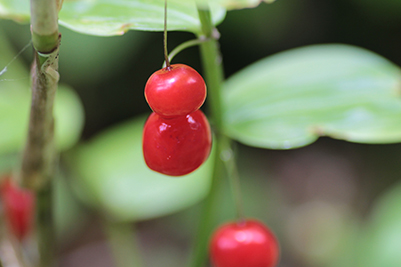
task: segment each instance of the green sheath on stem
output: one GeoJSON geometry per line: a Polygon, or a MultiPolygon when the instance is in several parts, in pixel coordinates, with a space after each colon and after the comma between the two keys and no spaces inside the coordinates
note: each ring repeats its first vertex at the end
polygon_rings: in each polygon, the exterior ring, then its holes
{"type": "Polygon", "coordinates": [[[58,47],[59,41],[58,18],[58,10],[59,0],[31,0],[31,21],[32,39],[35,50],[41,53],[49,53],[53,51],[58,47]]]}

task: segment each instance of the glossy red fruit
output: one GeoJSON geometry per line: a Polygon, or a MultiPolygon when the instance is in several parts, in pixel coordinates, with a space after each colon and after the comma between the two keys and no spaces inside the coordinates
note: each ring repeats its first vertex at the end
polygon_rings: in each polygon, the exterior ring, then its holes
{"type": "Polygon", "coordinates": [[[247,220],[241,223],[233,222],[222,225],[216,230],[212,237],[210,245],[210,257],[214,267],[272,267],[276,266],[279,256],[279,247],[278,242],[273,233],[261,222],[254,220],[247,220]]]}
{"type": "Polygon", "coordinates": [[[153,73],[146,83],[145,90],[145,97],[149,105],[153,111],[164,117],[169,118],[186,115],[199,109],[204,102],[206,97],[206,85],[201,75],[195,69],[183,64],[175,64],[168,67],[164,68],[153,73]]]}
{"type": "Polygon", "coordinates": [[[10,230],[19,241],[23,240],[27,235],[33,226],[34,220],[35,195],[31,191],[21,188],[11,180],[8,178],[2,182],[0,190],[2,203],[3,205],[5,219],[10,230]]]}
{"type": "Polygon", "coordinates": [[[199,110],[187,115],[169,119],[164,118],[156,113],[152,113],[145,124],[143,132],[143,152],[145,161],[149,168],[160,173],[172,176],[178,176],[185,175],[197,169],[207,158],[211,149],[212,139],[210,127],[207,119],[201,111],[199,110]]]}

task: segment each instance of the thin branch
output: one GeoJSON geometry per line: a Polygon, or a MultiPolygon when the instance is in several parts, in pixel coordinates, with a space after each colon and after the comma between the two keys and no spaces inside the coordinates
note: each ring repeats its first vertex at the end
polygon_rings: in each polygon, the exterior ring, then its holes
{"type": "Polygon", "coordinates": [[[164,11],[164,27],[163,38],[164,54],[166,65],[166,67],[170,67],[170,61],[168,56],[167,41],[167,0],[165,0],[164,11]]]}
{"type": "MultiPolygon", "coordinates": [[[[173,50],[168,56],[170,63],[174,57],[180,52],[188,48],[193,46],[198,45],[206,41],[208,41],[208,39],[204,38],[202,39],[196,39],[187,41],[181,44],[174,49],[173,50]]],[[[166,60],[163,64],[162,68],[165,68],[166,66],[166,60]]]]}

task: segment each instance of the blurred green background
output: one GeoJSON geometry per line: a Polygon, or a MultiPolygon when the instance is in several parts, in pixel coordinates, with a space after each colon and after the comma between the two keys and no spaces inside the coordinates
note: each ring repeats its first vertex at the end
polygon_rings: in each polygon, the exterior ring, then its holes
{"type": "MultiPolygon", "coordinates": [[[[282,247],[281,267],[397,267],[401,266],[401,188],[400,184],[401,166],[400,161],[401,145],[366,145],[349,143],[321,137],[317,142],[306,147],[288,151],[262,150],[241,145],[237,146],[239,166],[247,216],[263,219],[277,234],[282,247]]],[[[262,4],[256,8],[228,12],[225,20],[218,28],[221,34],[220,42],[226,77],[262,58],[288,49],[311,44],[344,43],[363,47],[379,54],[401,66],[401,0],[278,0],[273,5],[262,4]]],[[[83,143],[110,127],[150,112],[143,96],[143,88],[150,74],[161,67],[163,59],[162,34],[131,31],[120,37],[96,37],[79,34],[61,27],[62,39],[60,59],[61,83],[71,85],[81,100],[84,108],[85,120],[82,137],[83,143]]],[[[113,266],[99,214],[81,200],[87,192],[79,192],[67,164],[62,166],[61,185],[59,216],[61,241],[60,266],[113,266]]],[[[200,206],[196,205],[181,211],[155,219],[144,220],[136,225],[145,266],[184,266],[189,252],[190,242],[198,223],[200,206]]],[[[30,40],[29,25],[19,25],[10,21],[0,20],[0,28],[16,55],[30,40]]],[[[220,197],[219,220],[229,220],[235,215],[228,184],[220,197]]],[[[198,48],[191,48],[181,52],[172,63],[185,63],[201,71],[198,48]]],[[[194,36],[190,33],[170,32],[168,45],[171,49],[194,36]]],[[[27,68],[32,60],[30,49],[21,56],[27,68]]],[[[14,82],[0,81],[0,88],[14,82]]],[[[17,66],[9,65],[10,72],[17,66]]],[[[3,160],[8,167],[14,165],[3,160]]],[[[18,79],[27,77],[6,77],[18,79]]]]}

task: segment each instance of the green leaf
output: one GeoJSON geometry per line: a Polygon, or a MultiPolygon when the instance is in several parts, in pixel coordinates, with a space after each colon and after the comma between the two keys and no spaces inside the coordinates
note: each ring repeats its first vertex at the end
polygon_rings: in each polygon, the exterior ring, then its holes
{"type": "Polygon", "coordinates": [[[213,152],[206,163],[193,173],[182,177],[169,177],[150,170],[146,165],[143,159],[142,148],[142,133],[145,117],[141,117],[109,130],[96,138],[73,153],[72,162],[80,176],[76,181],[76,188],[80,197],[89,204],[96,206],[115,219],[123,221],[135,221],[157,217],[183,209],[201,200],[208,193],[211,181],[213,162],[213,152]]]}
{"type": "MultiPolygon", "coordinates": [[[[25,143],[28,130],[28,121],[29,115],[31,94],[27,87],[0,90],[0,129],[2,129],[2,133],[0,136],[0,154],[15,152],[20,151],[23,147],[25,143]]],[[[55,136],[57,148],[62,151],[71,148],[79,139],[83,126],[83,109],[80,101],[76,93],[67,87],[60,87],[57,93],[54,110],[55,114],[55,136]]]]}
{"type": "Polygon", "coordinates": [[[401,201],[401,184],[394,187],[381,198],[376,203],[373,214],[365,232],[366,234],[359,245],[360,251],[357,266],[370,267],[384,266],[389,267],[397,267],[401,266],[401,201]]]}
{"type": "Polygon", "coordinates": [[[285,149],[303,146],[313,142],[320,136],[325,135],[344,140],[363,143],[389,143],[401,141],[401,114],[400,83],[401,73],[399,68],[387,60],[367,50],[347,45],[315,45],[296,49],[268,57],[244,69],[227,80],[223,89],[225,131],[227,135],[245,144],[262,148],[285,149]]]}
{"type": "Polygon", "coordinates": [[[84,123],[84,112],[83,107],[78,95],[69,87],[65,85],[59,85],[56,97],[54,109],[55,123],[55,128],[56,144],[58,149],[62,151],[70,148],[77,143],[80,138],[84,123]]]}
{"type": "Polygon", "coordinates": [[[225,7],[228,10],[239,9],[248,8],[252,8],[258,6],[261,2],[272,3],[276,1],[274,0],[196,0],[198,4],[203,5],[207,5],[212,3],[214,4],[218,4],[225,7]]]}
{"type": "MultiPolygon", "coordinates": [[[[164,0],[120,0],[116,1],[106,0],[99,0],[95,1],[87,0],[82,0],[78,1],[66,1],[60,13],[60,24],[78,32],[89,34],[106,36],[124,34],[128,29],[151,31],[162,31],[164,28],[164,0]]],[[[168,0],[168,30],[174,30],[189,31],[195,33],[200,33],[201,29],[195,2],[194,1],[168,0]]],[[[213,4],[211,10],[214,23],[219,23],[225,18],[225,10],[221,7],[213,4]]]]}
{"type": "MultiPolygon", "coordinates": [[[[164,30],[164,0],[89,0],[65,0],[62,8],[59,14],[59,23],[64,26],[70,29],[81,33],[102,36],[120,35],[129,30],[160,31],[164,30]]],[[[195,1],[168,0],[168,31],[176,30],[192,32],[196,34],[201,32],[201,28],[195,1]]],[[[13,19],[28,22],[30,15],[28,1],[0,0],[0,17],[13,19]]],[[[224,8],[217,4],[211,3],[210,7],[212,14],[212,19],[215,24],[220,23],[224,18],[226,12],[224,8]]]]}

